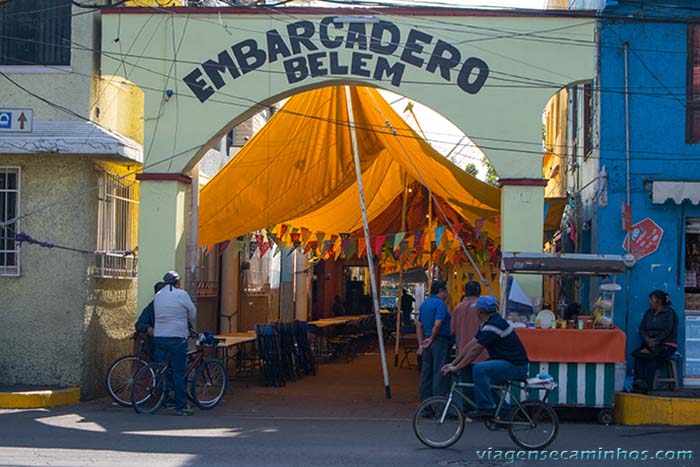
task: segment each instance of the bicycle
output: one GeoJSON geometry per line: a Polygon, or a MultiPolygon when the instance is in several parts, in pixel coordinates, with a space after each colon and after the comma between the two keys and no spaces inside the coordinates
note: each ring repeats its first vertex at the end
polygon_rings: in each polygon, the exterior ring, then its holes
{"type": "Polygon", "coordinates": [[[108,392],[112,400],[117,404],[124,407],[131,407],[131,389],[136,373],[151,362],[155,360],[146,347],[145,340],[139,333],[133,335],[131,339],[137,342],[137,350],[134,354],[121,357],[114,361],[110,366],[106,374],[105,383],[108,392]]]}
{"type": "MultiPolygon", "coordinates": [[[[510,381],[501,385],[491,385],[491,389],[499,394],[499,400],[494,417],[484,420],[485,427],[492,431],[507,429],[510,437],[516,445],[523,449],[532,450],[543,449],[554,441],[559,431],[559,421],[555,411],[546,401],[550,392],[557,387],[556,383],[552,380],[535,384],[528,384],[526,379],[510,381]],[[515,394],[514,389],[524,390],[528,397],[530,391],[545,391],[545,396],[541,399],[533,399],[519,400],[519,394],[515,394]],[[506,396],[510,396],[511,404],[506,403],[506,396]],[[510,417],[506,408],[511,405],[510,417]]],[[[421,403],[414,414],[413,423],[414,433],[423,444],[432,448],[446,448],[457,442],[463,433],[465,415],[453,400],[456,393],[473,409],[477,409],[477,405],[458,388],[474,388],[474,384],[454,381],[448,397],[438,396],[427,399],[421,403]]]]}
{"type": "MultiPolygon", "coordinates": [[[[208,410],[214,408],[222,399],[227,389],[228,377],[225,365],[218,359],[204,356],[204,348],[216,348],[221,339],[214,338],[210,333],[201,336],[196,349],[187,353],[188,363],[185,374],[185,378],[187,382],[188,397],[200,410],[208,410]]],[[[164,363],[158,362],[152,363],[140,369],[134,379],[131,389],[131,403],[136,412],[140,414],[153,414],[159,410],[173,387],[171,366],[169,361],[164,363]]]]}

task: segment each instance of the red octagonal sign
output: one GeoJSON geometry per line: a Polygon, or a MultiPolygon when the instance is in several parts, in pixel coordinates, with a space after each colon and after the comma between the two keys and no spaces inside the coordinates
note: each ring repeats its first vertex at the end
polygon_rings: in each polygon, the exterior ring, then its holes
{"type": "MultiPolygon", "coordinates": [[[[659,247],[663,234],[663,229],[648,217],[631,226],[631,244],[630,253],[638,260],[655,252],[659,247]]],[[[624,248],[627,240],[626,238],[622,248],[624,248]]]]}

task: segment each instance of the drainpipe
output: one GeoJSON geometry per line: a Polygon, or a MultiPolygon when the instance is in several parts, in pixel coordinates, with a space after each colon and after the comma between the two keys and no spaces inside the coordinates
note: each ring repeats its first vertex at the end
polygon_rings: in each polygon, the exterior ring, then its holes
{"type": "Polygon", "coordinates": [[[191,171],[192,184],[191,182],[191,195],[190,200],[191,204],[190,215],[190,230],[189,241],[187,247],[187,268],[185,280],[186,284],[186,289],[195,304],[197,300],[197,279],[198,249],[198,202],[199,180],[199,168],[197,164],[191,171]]]}
{"type": "MultiPolygon", "coordinates": [[[[624,89],[625,95],[625,148],[626,170],[626,200],[631,222],[631,180],[630,157],[630,138],[629,115],[629,81],[628,58],[628,51],[629,45],[627,41],[623,44],[624,60],[624,77],[625,85],[624,89]]],[[[631,280],[631,272],[629,268],[626,273],[626,292],[625,327],[625,332],[627,332],[629,325],[631,288],[630,284],[631,280]]],[[[631,245],[631,232],[628,231],[625,244],[625,252],[630,255],[631,245]]]]}

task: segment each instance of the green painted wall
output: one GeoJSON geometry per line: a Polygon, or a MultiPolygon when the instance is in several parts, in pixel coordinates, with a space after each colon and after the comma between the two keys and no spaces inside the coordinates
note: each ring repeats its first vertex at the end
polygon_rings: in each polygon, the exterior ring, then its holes
{"type": "MultiPolygon", "coordinates": [[[[542,113],[550,97],[568,83],[592,79],[594,70],[594,21],[590,18],[565,18],[537,16],[451,16],[379,15],[385,27],[393,31],[379,41],[390,53],[367,53],[368,44],[362,41],[374,33],[373,24],[334,24],[331,17],[341,13],[332,9],[310,15],[299,9],[280,14],[256,14],[251,10],[236,14],[175,14],[141,9],[137,14],[107,13],[102,16],[102,73],[127,77],[145,92],[144,152],[146,172],[187,172],[220,136],[267,104],[310,88],[349,83],[379,87],[394,91],[438,111],[466,133],[485,152],[501,178],[542,178],[542,113]],[[482,87],[472,86],[482,65],[472,73],[458,73],[465,63],[484,63],[490,71],[482,87]],[[402,66],[402,79],[375,79],[381,59],[388,67],[402,66]],[[455,69],[430,65],[436,55],[448,59],[457,56],[455,69]],[[302,63],[309,74],[314,62],[317,76],[298,80],[294,64],[302,63]],[[209,60],[222,69],[220,75],[202,65],[209,60]],[[328,27],[321,38],[321,23],[328,27]],[[319,72],[334,69],[335,75],[319,72]],[[303,38],[291,42],[290,35],[303,38]]],[[[173,251],[186,231],[174,212],[156,212],[151,208],[141,211],[141,256],[139,277],[150,285],[169,266],[185,264],[184,251],[173,251]]],[[[530,195],[541,195],[542,189],[518,189],[503,194],[503,248],[507,250],[542,251],[542,200],[530,200],[530,195]],[[511,235],[504,231],[518,227],[511,235]]],[[[142,203],[155,204],[145,198],[172,196],[174,188],[161,183],[143,191],[142,203]]],[[[525,286],[534,295],[537,284],[525,286]]]]}

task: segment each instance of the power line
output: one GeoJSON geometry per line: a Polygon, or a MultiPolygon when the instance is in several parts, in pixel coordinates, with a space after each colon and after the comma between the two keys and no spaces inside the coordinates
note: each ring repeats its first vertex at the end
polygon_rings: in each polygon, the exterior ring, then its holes
{"type": "MultiPolygon", "coordinates": [[[[225,93],[220,90],[219,94],[241,101],[246,101],[247,104],[218,99],[210,99],[211,102],[251,109],[265,110],[269,106],[254,100],[225,93]]],[[[463,147],[473,147],[479,149],[486,149],[498,151],[514,151],[519,153],[543,155],[544,150],[524,150],[517,148],[479,145],[471,144],[462,144],[463,147]]],[[[469,135],[470,139],[483,140],[501,143],[523,145],[521,144],[541,146],[541,143],[513,140],[476,135],[469,135]]],[[[280,112],[304,118],[309,118],[346,126],[348,122],[295,112],[280,108],[280,112]]],[[[87,118],[61,106],[56,105],[47,99],[37,95],[20,85],[21,89],[30,94],[62,111],[67,111],[72,115],[87,121],[93,121],[87,118]]],[[[644,151],[635,151],[635,153],[663,155],[677,155],[686,157],[677,158],[674,160],[696,160],[684,153],[644,151]]],[[[435,139],[428,139],[429,142],[439,144],[452,144],[455,142],[435,139]]],[[[188,94],[174,93],[174,96],[196,99],[197,98],[188,94]]],[[[593,148],[605,152],[624,152],[624,150],[593,148]]],[[[670,160],[666,157],[651,158],[641,158],[648,160],[670,160]]],[[[561,158],[566,157],[565,153],[553,152],[552,154],[561,158]]],[[[367,131],[377,131],[372,127],[363,127],[367,131]]],[[[161,92],[163,90],[152,88],[145,88],[161,92]]],[[[13,84],[17,85],[16,81],[9,79],[13,84]]],[[[561,147],[567,149],[571,147],[567,145],[561,147]]],[[[408,127],[402,130],[412,131],[408,127]]],[[[409,134],[402,136],[410,138],[409,134]]],[[[7,77],[3,72],[0,75],[7,77]]]]}

